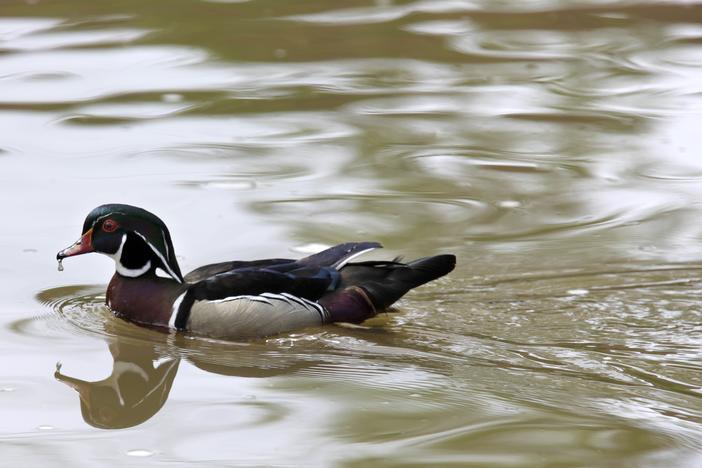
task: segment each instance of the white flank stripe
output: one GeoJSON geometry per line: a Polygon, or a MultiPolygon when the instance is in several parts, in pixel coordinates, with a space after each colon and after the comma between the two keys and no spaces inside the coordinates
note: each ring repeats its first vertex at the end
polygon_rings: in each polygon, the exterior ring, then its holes
{"type": "Polygon", "coordinates": [[[264,293],[260,295],[265,298],[281,300],[287,303],[288,304],[290,304],[290,300],[283,294],[268,293],[264,293]]]}
{"type": "Polygon", "coordinates": [[[247,299],[260,302],[266,303],[272,306],[272,304],[266,298],[262,296],[252,295],[240,295],[236,296],[232,296],[219,299],[207,301],[213,303],[219,303],[232,301],[236,300],[247,299]]]}
{"type": "Polygon", "coordinates": [[[294,296],[288,293],[282,293],[281,295],[290,299],[302,305],[308,309],[312,308],[319,313],[323,321],[325,321],[327,317],[326,309],[325,309],[319,304],[315,302],[300,297],[294,296]]]}
{"type": "Polygon", "coordinates": [[[260,295],[240,295],[227,297],[220,299],[206,301],[212,303],[222,303],[237,300],[246,299],[265,303],[274,306],[269,300],[280,300],[290,304],[295,303],[310,310],[311,309],[316,311],[323,312],[324,310],[322,306],[312,301],[286,293],[274,294],[276,293],[263,293],[260,295]]]}
{"type": "Polygon", "coordinates": [[[179,296],[174,302],[172,308],[171,316],[170,316],[168,324],[169,328],[175,329],[175,324],[177,317],[179,308],[184,298],[187,291],[179,296]]]}
{"type": "MultiPolygon", "coordinates": [[[[323,323],[329,320],[329,315],[326,309],[319,304],[310,300],[292,295],[288,293],[263,293],[260,295],[240,295],[227,297],[220,299],[204,301],[196,301],[196,304],[203,302],[214,304],[231,302],[241,300],[247,300],[266,304],[271,307],[274,311],[278,308],[286,309],[281,303],[276,304],[270,301],[279,301],[283,302],[288,306],[294,307],[296,305],[310,312],[313,312],[319,315],[323,323]]],[[[176,309],[182,299],[180,296],[174,305],[174,314],[169,322],[172,328],[175,321],[175,317],[177,313],[176,309]]]]}

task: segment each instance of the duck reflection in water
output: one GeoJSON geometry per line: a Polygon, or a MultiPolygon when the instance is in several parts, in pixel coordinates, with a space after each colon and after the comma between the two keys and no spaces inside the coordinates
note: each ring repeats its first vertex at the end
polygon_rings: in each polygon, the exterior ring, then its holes
{"type": "Polygon", "coordinates": [[[158,413],[166,403],[183,355],[187,354],[187,361],[205,372],[229,376],[260,378],[292,373],[316,364],[316,361],[279,353],[268,354],[253,342],[241,348],[228,344],[225,348],[213,353],[211,348],[200,348],[202,343],[185,340],[180,337],[173,341],[172,336],[155,331],[146,339],[135,339],[118,336],[108,339],[108,347],[113,359],[112,371],[109,377],[98,381],[86,381],[63,373],[61,363],[57,364],[54,375],[57,380],[73,388],[79,393],[82,416],[86,423],[96,428],[109,429],[129,428],[145,422],[158,413]]]}
{"type": "Polygon", "coordinates": [[[66,375],[61,372],[61,363],[57,364],[54,375],[56,379],[72,387],[79,393],[82,417],[87,423],[97,428],[112,429],[128,428],[142,423],[149,419],[162,408],[168,397],[179,366],[180,357],[160,356],[154,344],[129,342],[115,339],[108,346],[113,359],[113,366],[110,376],[102,380],[90,382],[66,375]]]}

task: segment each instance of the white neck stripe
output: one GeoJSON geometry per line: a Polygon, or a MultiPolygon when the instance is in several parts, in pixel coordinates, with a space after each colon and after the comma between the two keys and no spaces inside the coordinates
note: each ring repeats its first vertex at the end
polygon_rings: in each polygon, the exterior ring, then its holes
{"type": "Polygon", "coordinates": [[[162,238],[166,251],[166,259],[170,259],[170,251],[168,243],[166,239],[165,232],[162,230],[161,229],[162,238]]]}
{"type": "Polygon", "coordinates": [[[173,271],[168,263],[164,258],[162,254],[140,233],[136,231],[132,231],[136,234],[144,240],[144,241],[152,250],[159,258],[161,260],[164,267],[167,271],[166,272],[175,280],[180,283],[182,282],[180,278],[173,271]]]}
{"type": "Polygon", "coordinates": [[[147,272],[151,269],[151,261],[149,260],[142,268],[136,269],[130,269],[125,267],[119,262],[116,263],[116,271],[120,274],[124,276],[131,277],[137,277],[147,272]]]}
{"type": "Polygon", "coordinates": [[[136,277],[140,276],[150,270],[151,266],[151,262],[149,259],[141,268],[133,269],[129,269],[122,265],[121,260],[124,245],[126,242],[127,234],[123,234],[119,249],[117,251],[115,254],[109,255],[115,260],[116,270],[119,274],[128,277],[136,277]]]}

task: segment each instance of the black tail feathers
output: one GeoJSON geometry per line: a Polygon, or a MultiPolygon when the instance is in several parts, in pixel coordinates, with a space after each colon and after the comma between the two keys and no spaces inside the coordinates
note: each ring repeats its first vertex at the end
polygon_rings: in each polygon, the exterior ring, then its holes
{"type": "Polygon", "coordinates": [[[410,290],[448,274],[455,268],[456,260],[455,255],[446,254],[422,258],[405,264],[399,263],[386,268],[379,267],[386,274],[380,278],[359,284],[363,289],[367,291],[376,309],[381,310],[390,306],[410,290]]]}
{"type": "Polygon", "coordinates": [[[386,309],[410,290],[447,274],[455,268],[456,260],[455,255],[445,254],[419,259],[405,264],[397,261],[384,262],[378,261],[351,263],[341,269],[341,283],[336,292],[327,297],[325,306],[330,312],[333,321],[360,322],[374,315],[378,311],[386,309]],[[358,307],[361,303],[365,307],[358,307]],[[352,303],[357,305],[352,308],[352,303]]]}
{"type": "Polygon", "coordinates": [[[451,254],[443,254],[429,257],[426,257],[410,262],[406,265],[410,271],[406,273],[408,281],[414,281],[410,288],[414,288],[443,276],[451,272],[455,268],[456,262],[456,256],[451,254]]]}

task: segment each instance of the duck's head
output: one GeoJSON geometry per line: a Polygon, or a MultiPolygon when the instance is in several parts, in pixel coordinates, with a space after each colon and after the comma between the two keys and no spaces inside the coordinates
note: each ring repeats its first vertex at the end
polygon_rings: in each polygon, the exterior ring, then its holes
{"type": "Polygon", "coordinates": [[[115,259],[117,273],[129,277],[138,277],[148,273],[153,273],[158,268],[178,282],[183,282],[183,278],[177,263],[169,231],[161,219],[142,208],[121,204],[106,204],[93,209],[86,218],[83,226],[82,235],[75,243],[57,254],[57,260],[92,252],[101,253],[115,259]]]}

